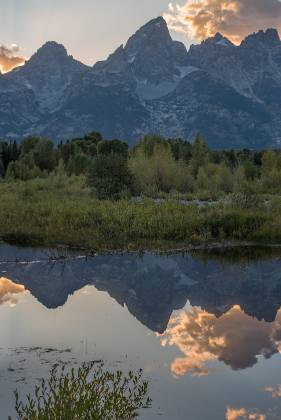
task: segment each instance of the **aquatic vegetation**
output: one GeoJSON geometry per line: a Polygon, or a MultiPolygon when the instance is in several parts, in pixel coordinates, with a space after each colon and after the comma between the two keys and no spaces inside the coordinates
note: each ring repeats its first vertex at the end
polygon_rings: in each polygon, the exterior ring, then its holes
{"type": "MultiPolygon", "coordinates": [[[[148,390],[148,383],[142,379],[142,370],[136,373],[130,372],[126,375],[120,371],[112,372],[105,370],[102,363],[93,363],[83,364],[79,368],[68,371],[64,366],[60,368],[56,366],[51,370],[48,380],[42,379],[40,385],[36,386],[33,395],[29,394],[25,400],[22,400],[17,390],[15,393],[16,404],[15,402],[16,419],[21,420],[63,420],[67,419],[78,420],[90,419],[103,420],[109,420],[116,419],[129,420],[138,417],[139,409],[151,407],[151,399],[147,396],[148,390]]],[[[12,416],[8,418],[12,420],[12,416]]]]}

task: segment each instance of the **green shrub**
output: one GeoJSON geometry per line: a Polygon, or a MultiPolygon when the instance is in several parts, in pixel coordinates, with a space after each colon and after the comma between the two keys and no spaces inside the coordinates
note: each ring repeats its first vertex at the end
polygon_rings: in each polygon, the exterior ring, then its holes
{"type": "Polygon", "coordinates": [[[139,409],[151,407],[151,399],[147,397],[148,389],[148,383],[142,380],[142,370],[137,373],[130,372],[126,376],[120,371],[115,372],[105,371],[102,364],[89,363],[91,364],[84,364],[77,369],[72,369],[69,373],[64,366],[60,370],[57,366],[51,370],[49,379],[46,381],[42,379],[40,385],[35,387],[33,395],[29,394],[25,400],[22,401],[17,390],[15,393],[16,404],[15,402],[16,419],[21,420],[86,420],[90,419],[103,420],[129,420],[138,417],[139,409]]]}

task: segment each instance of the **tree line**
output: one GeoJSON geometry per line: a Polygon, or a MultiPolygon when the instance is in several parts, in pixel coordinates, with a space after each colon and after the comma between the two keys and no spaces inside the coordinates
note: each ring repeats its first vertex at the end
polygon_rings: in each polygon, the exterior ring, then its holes
{"type": "Polygon", "coordinates": [[[67,177],[78,176],[85,177],[87,183],[100,199],[116,199],[125,198],[135,195],[157,196],[161,194],[177,193],[182,194],[205,194],[211,196],[248,191],[259,193],[281,193],[281,152],[272,150],[258,151],[245,149],[241,150],[210,150],[199,133],[194,142],[186,141],[182,139],[168,139],[158,136],[144,136],[131,150],[127,143],[119,140],[104,140],[100,133],[92,132],[83,137],[61,142],[56,146],[51,140],[44,138],[31,136],[24,139],[21,143],[0,141],[0,177],[7,181],[14,180],[25,181],[37,178],[47,178],[52,174],[62,174],[67,177]]]}

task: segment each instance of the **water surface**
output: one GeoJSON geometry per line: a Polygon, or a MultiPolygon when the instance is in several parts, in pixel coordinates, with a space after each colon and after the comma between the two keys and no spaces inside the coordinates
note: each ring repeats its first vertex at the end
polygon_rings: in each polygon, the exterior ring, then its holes
{"type": "Polygon", "coordinates": [[[54,252],[2,246],[0,250],[0,394],[1,420],[13,413],[13,389],[17,387],[24,393],[29,391],[40,377],[45,376],[53,364],[66,362],[71,365],[88,360],[104,360],[107,367],[125,370],[142,368],[150,384],[150,393],[154,407],[141,413],[141,419],[186,419],[190,420],[281,419],[281,252],[274,250],[265,253],[260,250],[243,250],[205,254],[142,255],[128,254],[101,255],[89,258],[78,258],[74,255],[70,258],[53,261],[54,252]]]}

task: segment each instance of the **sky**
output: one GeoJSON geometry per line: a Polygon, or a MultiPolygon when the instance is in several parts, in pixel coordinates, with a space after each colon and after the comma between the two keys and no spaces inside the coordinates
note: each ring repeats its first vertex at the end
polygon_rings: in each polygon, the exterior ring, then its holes
{"type": "Polygon", "coordinates": [[[16,44],[20,49],[19,54],[29,57],[46,41],[53,40],[63,44],[72,56],[88,64],[104,59],[120,45],[126,41],[137,29],[152,18],[162,15],[168,8],[169,0],[79,0],[0,0],[1,19],[0,34],[0,43],[6,47],[16,44]]]}
{"type": "Polygon", "coordinates": [[[0,67],[3,71],[7,71],[22,61],[22,57],[28,58],[42,45],[47,41],[53,40],[63,44],[71,55],[85,63],[91,65],[96,61],[104,59],[120,45],[126,41],[137,29],[152,18],[163,15],[169,24],[173,38],[183,41],[188,45],[213,35],[218,31],[229,37],[234,42],[239,43],[244,36],[259,29],[281,26],[281,5],[280,0],[147,0],[20,0],[0,0],[1,12],[0,41],[0,67]]]}

